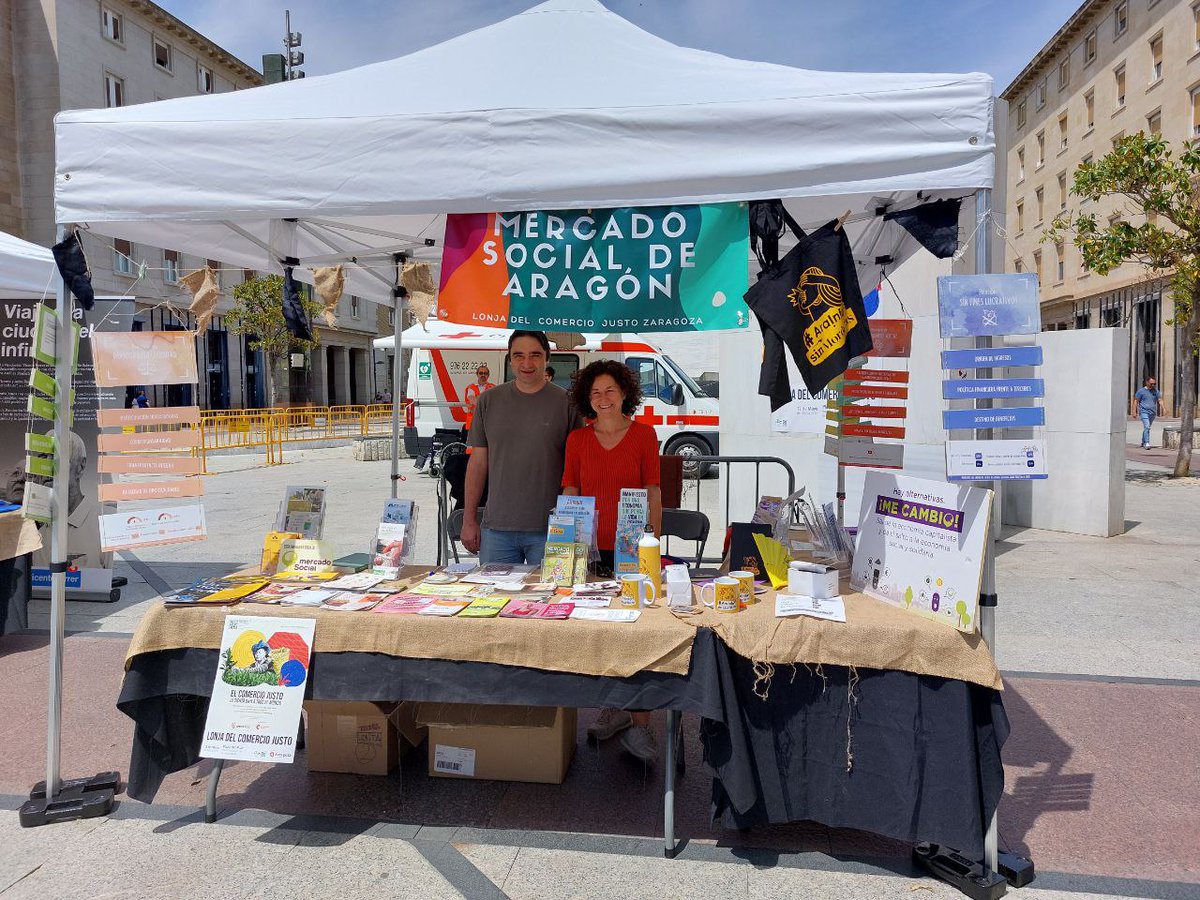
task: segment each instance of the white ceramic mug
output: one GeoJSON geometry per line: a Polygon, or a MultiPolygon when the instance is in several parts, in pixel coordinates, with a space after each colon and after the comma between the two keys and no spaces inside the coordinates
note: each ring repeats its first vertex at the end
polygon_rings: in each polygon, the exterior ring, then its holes
{"type": "Polygon", "coordinates": [[[646,607],[653,606],[657,598],[655,586],[649,577],[641,573],[622,575],[620,579],[621,583],[620,601],[623,606],[632,607],[646,607]]]}
{"type": "Polygon", "coordinates": [[[735,578],[723,576],[702,587],[700,593],[702,603],[720,613],[737,613],[740,608],[740,582],[735,578]],[[712,591],[711,598],[706,598],[706,591],[712,591]]]}

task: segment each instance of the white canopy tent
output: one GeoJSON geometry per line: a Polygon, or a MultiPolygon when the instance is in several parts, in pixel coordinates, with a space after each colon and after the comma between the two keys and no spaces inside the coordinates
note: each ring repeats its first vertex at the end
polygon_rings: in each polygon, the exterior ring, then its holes
{"type": "MultiPolygon", "coordinates": [[[[396,253],[436,260],[446,213],[684,204],[785,197],[800,223],[819,222],[853,209],[850,229],[862,275],[881,245],[889,256],[897,237],[875,215],[880,205],[910,206],[922,191],[932,196],[960,196],[981,190],[983,211],[995,176],[991,78],[983,74],[826,73],[737,59],[673,45],[611,13],[595,0],[550,0],[512,18],[394,60],[325,76],[244,91],[119,108],[63,112],[56,117],[56,218],[62,225],[83,224],[99,233],[260,270],[348,263],[347,291],[377,300],[394,297],[396,253]]],[[[668,851],[673,851],[673,766],[666,766],[668,851]]]]}
{"type": "Polygon", "coordinates": [[[41,299],[50,295],[55,290],[54,277],[58,272],[50,249],[20,239],[0,231],[0,298],[11,299],[41,299]]]}

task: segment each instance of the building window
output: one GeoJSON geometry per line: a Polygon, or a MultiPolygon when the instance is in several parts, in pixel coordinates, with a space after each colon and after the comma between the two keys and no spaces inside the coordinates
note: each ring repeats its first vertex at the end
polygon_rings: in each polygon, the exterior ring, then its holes
{"type": "Polygon", "coordinates": [[[1069,83],[1070,77],[1070,59],[1069,56],[1060,62],[1058,73],[1058,87],[1060,91],[1066,88],[1069,83]]]}
{"type": "Polygon", "coordinates": [[[123,20],[121,16],[113,10],[107,7],[102,7],[101,11],[102,23],[102,32],[106,38],[119,44],[123,44],[123,20]]]}
{"type": "Polygon", "coordinates": [[[257,277],[256,271],[251,269],[243,269],[242,274],[243,283],[255,280],[257,277]]]}
{"type": "Polygon", "coordinates": [[[1042,252],[1039,250],[1033,252],[1034,273],[1040,282],[1042,279],[1042,252]]]}
{"type": "Polygon", "coordinates": [[[1115,7],[1114,18],[1114,40],[1118,38],[1125,33],[1128,27],[1128,14],[1129,10],[1127,0],[1123,0],[1115,7]]]}
{"type": "Polygon", "coordinates": [[[1044,189],[1040,187],[1037,188],[1035,193],[1036,201],[1036,214],[1037,212],[1036,224],[1040,225],[1044,220],[1044,189]]]}
{"type": "Polygon", "coordinates": [[[1126,66],[1123,64],[1114,70],[1114,75],[1116,102],[1116,107],[1119,109],[1125,107],[1126,97],[1126,66]]]}
{"type": "Polygon", "coordinates": [[[214,92],[214,77],[212,69],[198,63],[197,70],[197,88],[200,93],[208,94],[214,92]]]}
{"type": "Polygon", "coordinates": [[[359,297],[352,295],[350,298],[350,310],[352,318],[358,318],[360,315],[360,308],[359,297]]]}
{"type": "Polygon", "coordinates": [[[1064,245],[1060,243],[1056,245],[1056,280],[1059,284],[1065,280],[1065,266],[1064,245]]]}
{"type": "Polygon", "coordinates": [[[1059,151],[1067,150],[1068,145],[1068,117],[1065,112],[1058,118],[1059,142],[1059,151]]]}
{"type": "Polygon", "coordinates": [[[134,266],[132,258],[133,251],[132,244],[128,240],[116,239],[113,243],[113,269],[115,273],[132,277],[134,272],[134,266]]]}
{"type": "Polygon", "coordinates": [[[153,38],[153,53],[155,66],[167,72],[172,72],[173,68],[173,59],[172,48],[170,44],[158,38],[153,38]]]}
{"type": "Polygon", "coordinates": [[[211,259],[205,259],[205,265],[213,270],[217,286],[221,287],[221,266],[218,261],[211,259]]]}
{"type": "Polygon", "coordinates": [[[121,107],[125,105],[125,87],[123,79],[117,77],[106,73],[104,77],[105,101],[105,106],[109,108],[121,107]]]}
{"type": "Polygon", "coordinates": [[[387,318],[389,326],[394,326],[395,322],[395,311],[394,307],[387,307],[387,318]]]}
{"type": "Polygon", "coordinates": [[[1198,50],[1200,50],[1200,4],[1198,4],[1192,8],[1194,24],[1194,47],[1198,50]]]}
{"type": "Polygon", "coordinates": [[[1016,230],[1018,234],[1024,231],[1024,205],[1023,201],[1018,201],[1016,204],[1016,230]]]}
{"type": "Polygon", "coordinates": [[[1018,173],[1017,182],[1019,183],[1023,181],[1025,177],[1025,152],[1023,147],[1018,149],[1017,154],[1017,175],[1018,173]]]}
{"type": "Polygon", "coordinates": [[[1196,137],[1200,137],[1200,87],[1191,91],[1191,105],[1192,113],[1191,117],[1192,125],[1192,134],[1196,137]]]}
{"type": "Polygon", "coordinates": [[[1151,83],[1155,83],[1162,79],[1163,75],[1163,36],[1161,34],[1150,40],[1150,48],[1152,68],[1150,75],[1150,79],[1151,83]]]}
{"type": "Polygon", "coordinates": [[[1097,53],[1097,35],[1096,30],[1092,30],[1084,39],[1083,48],[1084,62],[1085,66],[1095,60],[1097,53]]]}
{"type": "Polygon", "coordinates": [[[1038,85],[1036,89],[1036,108],[1039,110],[1044,107],[1047,99],[1047,79],[1044,78],[1038,85]]]}
{"type": "Polygon", "coordinates": [[[1014,260],[1013,265],[1014,272],[1019,274],[1024,272],[1024,265],[1022,259],[1018,258],[1014,260]]]}
{"type": "MultiPolygon", "coordinates": [[[[1023,128],[1026,123],[1026,114],[1027,110],[1026,101],[1021,101],[1017,107],[1016,122],[1018,128],[1023,128]]],[[[1198,39],[1198,44],[1200,44],[1200,39],[1198,39]]]]}
{"type": "Polygon", "coordinates": [[[1089,130],[1093,128],[1095,123],[1095,97],[1094,90],[1090,90],[1084,96],[1086,119],[1086,126],[1089,130]]]}
{"type": "Polygon", "coordinates": [[[1147,133],[1153,136],[1160,136],[1162,132],[1162,122],[1161,109],[1156,111],[1147,116],[1147,133]]]}
{"type": "Polygon", "coordinates": [[[1116,149],[1125,136],[1124,131],[1122,131],[1115,134],[1111,140],[1112,149],[1116,149]]]}
{"type": "Polygon", "coordinates": [[[1038,133],[1036,138],[1037,154],[1037,160],[1036,164],[1039,169],[1044,164],[1045,160],[1045,133],[1043,131],[1038,133]]]}
{"type": "Polygon", "coordinates": [[[1064,172],[1058,175],[1059,204],[1060,210],[1065,210],[1067,206],[1068,191],[1067,184],[1067,174],[1064,172]]]}
{"type": "Polygon", "coordinates": [[[164,282],[169,283],[177,283],[179,276],[180,255],[178,251],[170,250],[164,250],[163,254],[164,262],[164,282]]]}

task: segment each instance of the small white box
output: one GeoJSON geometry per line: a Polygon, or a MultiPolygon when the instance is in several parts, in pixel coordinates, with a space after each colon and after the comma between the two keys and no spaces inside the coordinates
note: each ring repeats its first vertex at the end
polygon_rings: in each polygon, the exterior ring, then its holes
{"type": "Polygon", "coordinates": [[[826,566],[821,564],[794,561],[789,564],[787,594],[821,599],[829,599],[839,595],[839,574],[836,568],[826,566]]]}

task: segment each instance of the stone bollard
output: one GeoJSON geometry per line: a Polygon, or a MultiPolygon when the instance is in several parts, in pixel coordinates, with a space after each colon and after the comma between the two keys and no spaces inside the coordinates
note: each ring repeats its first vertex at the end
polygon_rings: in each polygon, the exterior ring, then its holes
{"type": "Polygon", "coordinates": [[[1180,429],[1177,427],[1164,427],[1163,432],[1162,443],[1163,449],[1178,450],[1180,443],[1180,429]]]}
{"type": "Polygon", "coordinates": [[[390,437],[364,437],[355,441],[354,450],[354,460],[359,461],[370,461],[391,460],[392,441],[390,437]]]}

